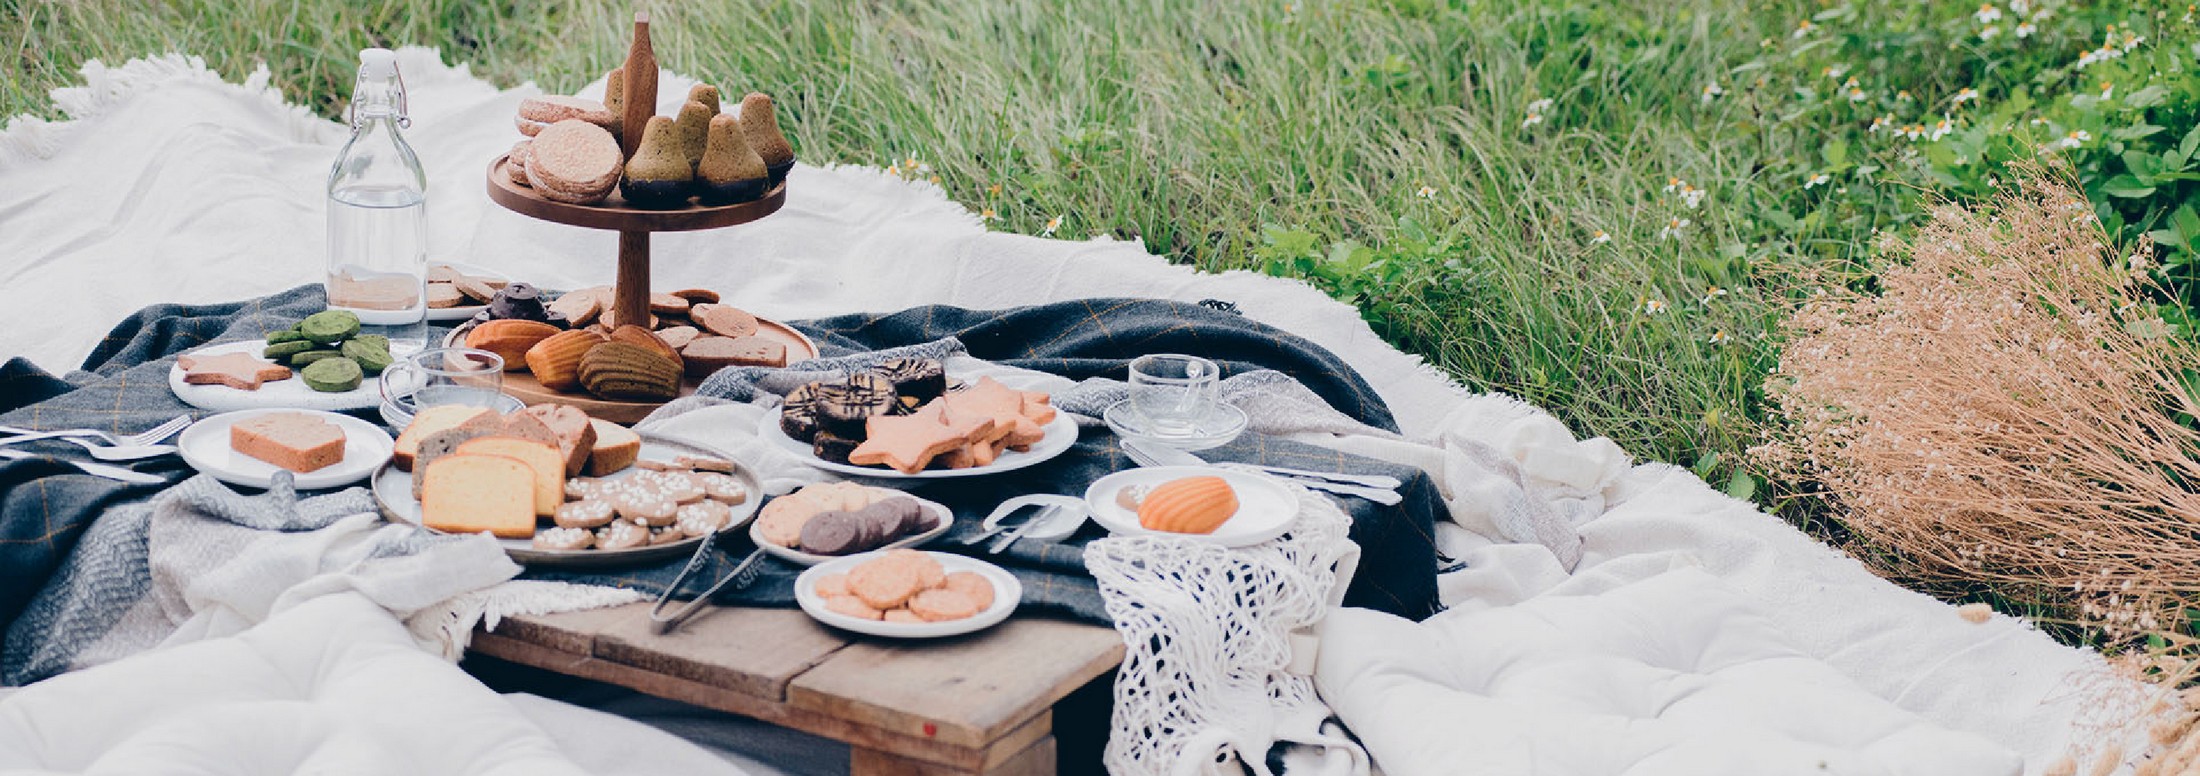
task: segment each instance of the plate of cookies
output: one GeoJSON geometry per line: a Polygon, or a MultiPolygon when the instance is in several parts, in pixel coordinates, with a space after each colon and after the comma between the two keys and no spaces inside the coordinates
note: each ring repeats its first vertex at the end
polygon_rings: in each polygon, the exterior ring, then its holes
{"type": "Polygon", "coordinates": [[[760,489],[754,474],[722,454],[689,442],[643,435],[565,405],[543,404],[506,414],[480,407],[440,406],[420,413],[397,440],[388,462],[374,473],[373,494],[386,518],[444,533],[490,533],[499,539],[509,556],[522,564],[571,567],[606,567],[686,555],[706,537],[744,526],[757,511],[760,489]]]}
{"type": "Polygon", "coordinates": [[[960,555],[904,549],[891,549],[835,559],[804,571],[795,582],[797,603],[809,615],[826,625],[858,633],[893,638],[936,638],[967,634],[996,625],[1012,614],[1021,598],[1021,585],[1010,573],[991,563],[960,555]]]}
{"type": "Polygon", "coordinates": [[[1052,407],[1047,393],[1014,390],[987,376],[949,389],[941,362],[932,359],[910,358],[888,361],[868,371],[800,386],[786,395],[779,413],[768,413],[758,421],[758,437],[818,468],[858,477],[928,479],[985,475],[1024,468],[1058,456],[1075,444],[1078,432],[1075,422],[1052,407]]]}
{"type": "Polygon", "coordinates": [[[346,410],[376,407],[382,398],[370,380],[393,362],[387,338],[361,334],[361,319],[347,310],[326,310],[295,322],[288,328],[267,333],[262,340],[249,340],[213,345],[180,356],[168,375],[170,389],[180,400],[204,410],[229,411],[275,407],[326,410],[346,410]]]}
{"type": "MultiPolygon", "coordinates": [[[[436,263],[428,266],[426,281],[426,320],[442,322],[463,320],[474,316],[486,307],[497,292],[510,285],[509,278],[477,266],[460,263],[436,263]]],[[[325,286],[331,307],[374,315],[383,310],[387,316],[406,310],[416,302],[420,289],[403,275],[378,275],[340,270],[332,273],[325,286]]]]}
{"type": "Polygon", "coordinates": [[[906,548],[922,544],[946,533],[953,525],[953,512],[943,505],[893,490],[846,481],[810,485],[768,501],[750,528],[751,539],[768,554],[810,567],[840,557],[878,550],[906,548]]]}

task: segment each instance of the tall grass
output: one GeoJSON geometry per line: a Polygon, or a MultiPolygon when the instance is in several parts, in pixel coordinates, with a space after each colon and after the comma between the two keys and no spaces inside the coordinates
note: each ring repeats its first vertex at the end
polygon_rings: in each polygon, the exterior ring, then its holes
{"type": "MultiPolygon", "coordinates": [[[[1734,421],[1755,412],[1770,317],[1752,281],[1784,256],[1823,240],[1837,256],[1853,253],[1872,224],[1798,234],[1796,243],[1760,244],[1751,225],[1765,171],[1814,153],[1814,140],[1747,99],[1702,104],[1700,86],[1723,80],[1813,6],[1770,8],[1736,0],[1652,3],[1366,1],[1193,3],[1152,0],[913,2],[649,2],[664,64],[729,87],[773,92],[804,160],[885,165],[913,158],[960,202],[997,214],[996,228],[1077,238],[1100,233],[1144,240],[1153,251],[1209,269],[1252,267],[1312,277],[1369,310],[1380,333],[1478,388],[1509,392],[1553,410],[1582,432],[1612,436],[1638,454],[1690,463],[1747,446],[1734,421]],[[1662,188],[1675,176],[1709,192],[1700,209],[1688,209],[1662,188]],[[1692,222],[1679,239],[1661,239],[1660,228],[1679,216],[1692,222]],[[1531,102],[1552,99],[1540,123],[1523,126],[1531,102]],[[1645,314],[1646,299],[1668,306],[1668,314],[1645,314]]],[[[0,112],[49,112],[43,90],[70,82],[77,64],[171,50],[195,52],[233,79],[264,62],[286,95],[333,116],[348,92],[356,48],[376,44],[429,44],[500,85],[532,80],[550,90],[574,90],[624,55],[631,3],[426,0],[136,3],[119,0],[4,0],[0,44],[15,49],[0,89],[0,112]]]]}

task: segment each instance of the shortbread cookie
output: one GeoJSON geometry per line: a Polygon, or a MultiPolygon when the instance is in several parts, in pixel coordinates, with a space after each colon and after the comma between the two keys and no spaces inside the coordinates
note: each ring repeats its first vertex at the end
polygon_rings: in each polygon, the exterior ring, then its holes
{"type": "Polygon", "coordinates": [[[967,571],[960,571],[947,574],[940,588],[957,592],[970,598],[979,612],[990,608],[994,602],[995,594],[993,584],[979,573],[967,571]]]}
{"type": "Polygon", "coordinates": [[[609,132],[598,126],[580,120],[566,120],[553,124],[536,135],[531,145],[527,172],[534,189],[548,200],[586,205],[600,202],[618,182],[624,164],[618,142],[609,132]]]}
{"type": "Polygon", "coordinates": [[[866,601],[857,596],[850,595],[832,597],[825,599],[826,608],[830,611],[841,614],[862,619],[873,620],[880,620],[883,614],[879,609],[868,605],[866,601]]]}
{"type": "Polygon", "coordinates": [[[937,622],[963,619],[973,616],[980,610],[969,596],[952,590],[932,589],[917,593],[907,601],[909,611],[927,621],[937,622]]]}
{"type": "Polygon", "coordinates": [[[897,608],[883,612],[881,620],[888,622],[911,623],[918,623],[927,622],[922,618],[906,608],[897,608]]]}
{"type": "Polygon", "coordinates": [[[716,304],[698,304],[691,307],[690,316],[698,326],[713,334],[724,337],[741,337],[754,334],[759,326],[758,319],[745,311],[728,305],[716,304]]]}
{"type": "Polygon", "coordinates": [[[899,607],[922,589],[919,585],[917,572],[906,564],[881,559],[865,563],[850,571],[847,584],[853,594],[871,607],[882,610],[899,607]]]}
{"type": "Polygon", "coordinates": [[[603,526],[611,522],[616,516],[616,510],[610,501],[598,499],[565,502],[556,509],[553,519],[557,526],[584,529],[591,529],[603,526]]]}
{"type": "Polygon", "coordinates": [[[559,551],[567,551],[587,549],[595,545],[596,537],[595,533],[586,529],[560,526],[539,531],[533,536],[532,545],[535,549],[559,551]]]}
{"type": "Polygon", "coordinates": [[[558,95],[545,95],[523,99],[517,108],[517,118],[551,125],[563,120],[581,120],[609,130],[619,127],[619,119],[603,103],[583,98],[558,95]]]}
{"type": "Polygon", "coordinates": [[[641,525],[625,520],[618,520],[596,531],[596,543],[599,549],[614,550],[628,549],[647,545],[650,537],[649,530],[641,525]]]}
{"type": "Polygon", "coordinates": [[[720,458],[703,456],[677,455],[674,464],[691,470],[731,474],[736,468],[736,464],[732,461],[720,458]]]}
{"type": "Polygon", "coordinates": [[[938,561],[926,553],[908,549],[889,550],[881,556],[880,561],[905,563],[917,574],[920,587],[925,588],[937,587],[942,584],[946,576],[944,568],[938,561]]]}
{"type": "Polygon", "coordinates": [[[670,292],[672,295],[686,299],[692,304],[714,304],[720,301],[720,296],[718,292],[709,289],[697,288],[691,288],[670,292]]]}
{"type": "Polygon", "coordinates": [[[288,379],[293,375],[291,369],[255,357],[248,353],[239,352],[213,356],[198,356],[186,355],[179,358],[178,363],[185,372],[184,382],[188,384],[216,384],[244,390],[257,390],[264,382],[288,379]]]}
{"type": "Polygon", "coordinates": [[[815,585],[816,594],[824,598],[830,598],[850,594],[847,588],[845,574],[828,574],[820,576],[815,585]]]}
{"type": "Polygon", "coordinates": [[[777,497],[765,503],[758,517],[758,530],[765,540],[782,547],[794,547],[798,545],[804,524],[822,510],[818,503],[798,492],[777,497]]]}
{"type": "Polygon", "coordinates": [[[674,326],[654,332],[668,345],[677,350],[682,349],[700,335],[700,331],[696,327],[690,326],[674,326]]]}

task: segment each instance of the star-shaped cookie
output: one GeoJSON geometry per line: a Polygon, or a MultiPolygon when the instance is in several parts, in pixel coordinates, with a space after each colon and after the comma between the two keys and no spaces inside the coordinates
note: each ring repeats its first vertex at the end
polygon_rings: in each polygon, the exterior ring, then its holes
{"type": "Polygon", "coordinates": [[[973,436],[990,433],[993,425],[989,418],[975,417],[964,423],[949,424],[936,403],[908,416],[873,416],[867,420],[867,439],[849,454],[849,462],[859,465],[887,465],[906,474],[915,474],[925,469],[934,457],[968,444],[973,436]]]}
{"type": "Polygon", "coordinates": [[[291,378],[292,370],[243,352],[235,352],[214,356],[181,356],[178,363],[184,371],[184,382],[188,384],[219,384],[243,390],[256,390],[266,381],[276,381],[291,378]]]}

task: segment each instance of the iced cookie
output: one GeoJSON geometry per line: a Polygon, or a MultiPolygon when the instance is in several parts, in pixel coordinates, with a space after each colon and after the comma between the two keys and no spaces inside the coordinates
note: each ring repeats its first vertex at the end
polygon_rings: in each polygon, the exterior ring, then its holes
{"type": "Polygon", "coordinates": [[[543,550],[566,551],[587,549],[595,544],[595,533],[585,529],[560,526],[542,530],[534,535],[532,542],[534,548],[543,550]]]}
{"type": "Polygon", "coordinates": [[[609,523],[616,517],[615,510],[611,502],[598,499],[565,502],[557,508],[553,517],[554,522],[561,527],[584,529],[598,528],[609,523]]]}

